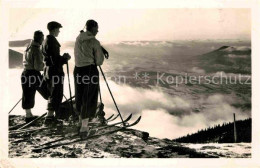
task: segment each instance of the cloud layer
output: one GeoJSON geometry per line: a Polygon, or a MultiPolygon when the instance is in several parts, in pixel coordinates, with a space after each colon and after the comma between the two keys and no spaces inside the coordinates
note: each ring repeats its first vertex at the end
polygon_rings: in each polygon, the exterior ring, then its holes
{"type": "MultiPolygon", "coordinates": [[[[109,81],[109,86],[110,86],[119,108],[123,116],[125,117],[131,113],[134,115],[132,121],[140,115],[142,115],[142,119],[138,125],[134,128],[149,132],[151,136],[162,138],[169,138],[171,139],[186,135],[216,124],[221,124],[224,122],[231,122],[233,119],[233,113],[237,114],[237,119],[244,119],[250,117],[250,112],[244,112],[230,105],[236,102],[236,99],[229,95],[225,95],[217,94],[202,98],[196,101],[175,96],[172,96],[158,89],[151,90],[139,88],[135,88],[125,85],[118,85],[111,81],[109,81]],[[193,106],[198,103],[203,107],[198,111],[193,113],[193,106]]],[[[108,115],[117,113],[112,100],[107,90],[105,83],[102,82],[101,86],[103,99],[105,106],[105,111],[108,115]]]]}
{"type": "MultiPolygon", "coordinates": [[[[186,135],[216,124],[221,124],[224,122],[229,122],[233,120],[233,113],[235,113],[238,120],[250,117],[251,113],[250,111],[242,111],[232,106],[235,103],[239,103],[235,96],[231,95],[224,95],[218,94],[202,97],[195,100],[186,98],[188,97],[170,96],[165,89],[155,88],[151,90],[139,88],[133,88],[127,85],[119,85],[109,80],[109,85],[120,110],[124,118],[132,112],[133,116],[132,121],[142,114],[142,119],[138,125],[134,128],[149,132],[151,136],[162,138],[169,138],[171,139],[186,135]],[[194,110],[194,107],[200,107],[199,110],[194,110]]],[[[22,92],[21,89],[12,89],[21,87],[19,82],[15,82],[18,78],[13,78],[6,81],[6,83],[11,83],[6,91],[4,104],[6,112],[10,110],[12,106],[16,103],[21,96],[22,92]],[[9,96],[11,95],[17,95],[15,96],[9,96]]],[[[103,80],[101,82],[101,88],[103,100],[105,107],[106,116],[113,114],[117,114],[117,112],[106,85],[103,80]]],[[[35,106],[33,109],[33,115],[42,115],[46,110],[47,101],[45,100],[37,93],[35,106]]],[[[26,114],[21,107],[21,103],[13,110],[12,114],[22,115],[26,114]]],[[[7,76],[11,77],[16,76],[21,73],[17,70],[7,76]]],[[[72,94],[74,95],[74,84],[71,79],[72,94]]],[[[69,95],[67,87],[65,87],[64,93],[67,97],[69,95]]],[[[68,86],[66,78],[64,86],[67,86],[68,86]]]]}

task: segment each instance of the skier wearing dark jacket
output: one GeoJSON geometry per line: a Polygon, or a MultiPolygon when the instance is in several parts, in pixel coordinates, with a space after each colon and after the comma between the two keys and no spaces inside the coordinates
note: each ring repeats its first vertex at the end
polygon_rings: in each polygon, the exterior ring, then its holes
{"type": "Polygon", "coordinates": [[[53,21],[48,23],[47,27],[49,31],[49,35],[48,35],[43,43],[43,50],[45,64],[44,75],[45,80],[46,80],[50,95],[48,99],[48,104],[47,109],[48,111],[47,116],[45,119],[45,123],[46,125],[57,124],[58,122],[56,118],[54,116],[54,112],[58,112],[63,96],[63,87],[64,75],[63,68],[62,66],[67,63],[67,61],[71,58],[69,54],[65,53],[62,57],[60,54],[60,49],[61,45],[59,43],[56,38],[59,34],[60,30],[59,29],[63,26],[59,23],[53,21]]]}

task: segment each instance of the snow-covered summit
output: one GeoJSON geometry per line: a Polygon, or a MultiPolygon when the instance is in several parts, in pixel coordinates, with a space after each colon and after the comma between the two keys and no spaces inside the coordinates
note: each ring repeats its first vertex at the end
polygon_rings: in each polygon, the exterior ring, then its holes
{"type": "Polygon", "coordinates": [[[223,46],[217,50],[220,51],[230,53],[236,51],[244,52],[249,51],[251,51],[251,47],[247,46],[223,46]]]}

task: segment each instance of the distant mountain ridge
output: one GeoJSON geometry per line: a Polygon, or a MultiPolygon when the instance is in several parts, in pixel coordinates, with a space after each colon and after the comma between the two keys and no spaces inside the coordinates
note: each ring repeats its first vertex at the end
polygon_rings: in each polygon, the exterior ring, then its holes
{"type": "Polygon", "coordinates": [[[33,39],[27,39],[25,40],[21,40],[13,41],[9,41],[9,47],[24,47],[28,45],[31,41],[33,39]]]}
{"type": "Polygon", "coordinates": [[[9,49],[9,68],[14,69],[12,68],[18,69],[23,68],[23,63],[22,65],[23,59],[23,54],[18,52],[11,49],[9,49]]]}
{"type": "Polygon", "coordinates": [[[203,69],[208,73],[223,71],[226,73],[234,73],[251,74],[251,47],[243,46],[223,46],[219,48],[218,49],[208,53],[200,55],[196,57],[192,60],[195,65],[203,69]]]}
{"type": "MultiPolygon", "coordinates": [[[[157,61],[158,58],[169,61],[184,63],[188,65],[192,66],[191,69],[195,67],[201,69],[201,72],[210,73],[214,73],[221,72],[239,74],[251,74],[251,50],[250,43],[246,42],[240,42],[229,44],[223,42],[223,44],[210,41],[195,41],[197,42],[191,41],[127,41],[123,41],[116,43],[106,44],[102,45],[109,51],[112,60],[114,57],[117,61],[122,60],[125,62],[128,61],[136,61],[133,59],[140,59],[137,57],[141,57],[144,59],[157,61]]],[[[9,41],[9,47],[24,47],[32,40],[28,39],[27,40],[15,41],[9,41]]],[[[73,52],[73,50],[75,43],[74,41],[66,41],[61,44],[61,51],[69,49],[73,52]]],[[[130,62],[133,64],[136,62],[130,62]]]]}

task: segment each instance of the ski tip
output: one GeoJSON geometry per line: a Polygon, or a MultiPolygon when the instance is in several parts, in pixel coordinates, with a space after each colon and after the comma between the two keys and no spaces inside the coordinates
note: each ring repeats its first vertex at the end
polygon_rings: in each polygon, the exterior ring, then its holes
{"type": "Polygon", "coordinates": [[[116,115],[116,116],[108,120],[109,121],[114,121],[117,117],[118,119],[119,114],[116,115]]]}
{"type": "Polygon", "coordinates": [[[142,116],[138,116],[140,117],[136,120],[139,122],[140,121],[142,116]]]}
{"type": "Polygon", "coordinates": [[[131,119],[132,115],[131,113],[127,118],[126,120],[125,118],[125,121],[129,121],[131,119]]]}
{"type": "Polygon", "coordinates": [[[111,116],[106,119],[108,122],[114,115],[113,113],[111,116]]]}
{"type": "Polygon", "coordinates": [[[135,125],[139,123],[141,119],[141,116],[139,116],[137,120],[132,124],[130,125],[135,125]]]}

